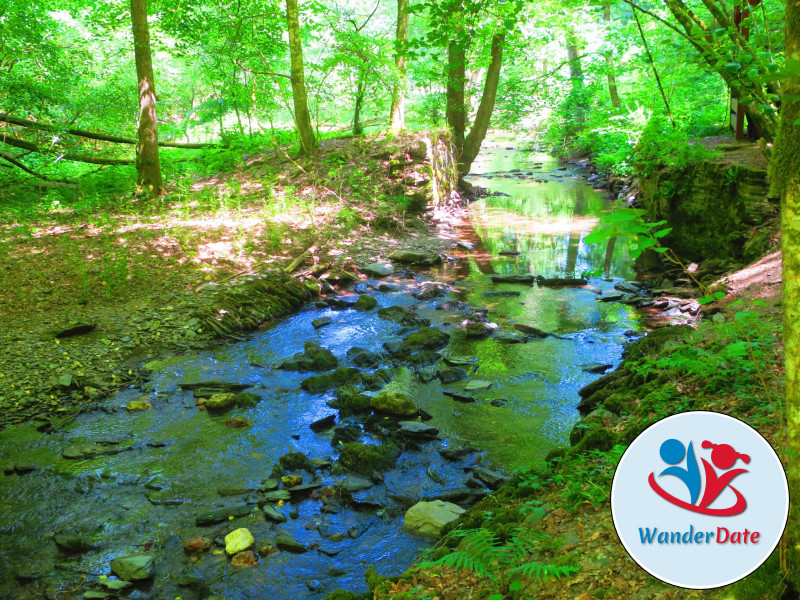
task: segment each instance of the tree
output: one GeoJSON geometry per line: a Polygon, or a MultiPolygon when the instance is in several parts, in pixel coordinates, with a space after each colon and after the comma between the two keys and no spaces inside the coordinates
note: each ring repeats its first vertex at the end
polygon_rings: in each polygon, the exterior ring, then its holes
{"type": "Polygon", "coordinates": [[[291,85],[293,94],[294,118],[300,139],[302,153],[306,155],[312,155],[318,145],[313,129],[308,108],[304,71],[303,58],[299,21],[299,14],[297,0],[286,0],[286,14],[288,26],[290,56],[291,64],[291,85]]]}
{"type": "MultiPolygon", "coordinates": [[[[622,108],[618,92],[613,61],[613,54],[610,48],[609,48],[604,51],[604,56],[606,64],[606,71],[609,94],[612,106],[616,109],[622,108]]],[[[611,7],[609,3],[604,6],[604,21],[607,28],[611,21],[611,7]]]]}
{"type": "Polygon", "coordinates": [[[396,46],[395,64],[398,74],[398,79],[392,89],[392,101],[390,117],[390,130],[396,133],[405,129],[405,95],[407,83],[406,47],[408,39],[409,21],[408,0],[397,0],[397,13],[396,46]]]}
{"type": "MultiPolygon", "coordinates": [[[[773,188],[780,194],[782,214],[781,223],[782,233],[783,337],[785,368],[785,408],[787,423],[787,444],[785,460],[790,496],[796,503],[800,497],[800,5],[794,0],[786,0],[785,37],[786,75],[782,84],[782,102],[780,122],[774,155],[771,161],[771,181],[773,188]]],[[[797,513],[789,520],[787,554],[782,567],[796,593],[800,586],[800,522],[797,513]],[[791,566],[786,573],[786,564],[791,566]]]]}
{"type": "Polygon", "coordinates": [[[147,0],[131,0],[131,19],[133,31],[135,57],[139,95],[139,113],[138,142],[136,163],[138,174],[138,186],[155,196],[159,196],[165,192],[161,174],[158,146],[158,126],[156,108],[156,97],[147,18],[147,0]]]}

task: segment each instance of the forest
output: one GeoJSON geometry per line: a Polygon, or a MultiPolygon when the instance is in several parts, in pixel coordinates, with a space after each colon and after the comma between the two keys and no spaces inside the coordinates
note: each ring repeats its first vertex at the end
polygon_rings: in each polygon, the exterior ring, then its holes
{"type": "MultiPolygon", "coordinates": [[[[173,0],[0,0],[0,363],[0,597],[11,600],[324,598],[328,600],[519,600],[531,598],[796,598],[800,596],[800,452],[800,3],[795,0],[173,0]],[[730,416],[773,450],[777,494],[768,493],[762,456],[724,427],[664,442],[658,457],[687,488],[622,489],[622,472],[648,432],[694,410],[730,416]],[[687,583],[634,553],[619,519],[627,492],[644,494],[664,519],[675,505],[702,515],[684,529],[708,531],[705,548],[689,549],[675,573],[704,568],[687,583]],[[745,567],[707,541],[723,522],[727,540],[750,540],[745,567]],[[712,519],[734,495],[745,516],[712,519]],[[769,515],[775,522],[755,533],[751,521],[769,515]]],[[[654,521],[641,524],[651,542],[668,526],[654,521]]]]}

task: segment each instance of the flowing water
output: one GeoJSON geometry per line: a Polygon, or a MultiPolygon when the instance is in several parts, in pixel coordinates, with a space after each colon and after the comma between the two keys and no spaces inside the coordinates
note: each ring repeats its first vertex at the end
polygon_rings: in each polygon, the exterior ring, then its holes
{"type": "MultiPolygon", "coordinates": [[[[308,394],[299,385],[307,375],[273,368],[314,339],[346,363],[346,351],[355,346],[382,353],[384,342],[400,341],[397,324],[369,313],[310,306],[234,345],[168,361],[145,388],[127,390],[59,432],[44,435],[27,426],[0,432],[3,462],[33,463],[39,468],[31,474],[0,476],[0,597],[11,599],[50,597],[59,589],[58,600],[81,597],[86,590],[99,590],[98,577],[109,575],[108,562],[116,556],[148,550],[157,555],[156,579],[125,590],[127,598],[201,599],[216,595],[227,599],[320,597],[335,588],[364,591],[363,573],[370,564],[385,575],[405,569],[431,541],[404,533],[401,526],[408,503],[462,489],[470,466],[488,462],[508,470],[540,461],[551,448],[567,443],[569,431],[577,420],[577,390],[596,377],[582,369],[596,363],[617,365],[627,333],[640,329],[638,313],[626,305],[598,302],[598,294],[611,290],[615,281],[633,277],[623,242],[609,249],[586,246],[582,240],[609,203],[575,174],[543,155],[490,148],[481,155],[472,182],[500,194],[472,204],[472,224],[455,229],[454,239],[473,245],[471,250],[453,249],[452,260],[428,273],[403,273],[350,292],[368,291],[382,306],[414,306],[418,314],[452,336],[444,354],[478,357],[472,377],[493,383],[474,403],[458,403],[441,393],[465,384],[415,383],[414,399],[441,432],[439,441],[405,443],[398,464],[384,473],[385,481],[360,494],[358,505],[345,503],[337,514],[322,513],[319,497],[295,494],[280,510],[290,517],[286,523],[273,524],[257,509],[258,489],[282,454],[299,451],[314,459],[336,460],[337,450],[332,431],[314,432],[309,424],[336,411],[327,406],[332,393],[308,394]],[[234,568],[219,546],[193,563],[183,552],[183,542],[199,534],[218,540],[237,527],[247,527],[256,538],[256,550],[273,546],[278,529],[289,533],[309,550],[301,554],[265,551],[255,568],[234,568]],[[216,416],[198,410],[191,391],[181,391],[179,383],[222,381],[247,384],[262,400],[252,408],[216,416]],[[467,339],[458,325],[479,307],[489,308],[489,320],[510,331],[515,323],[529,324],[554,335],[520,344],[467,339]],[[533,273],[551,278],[593,273],[588,287],[560,288],[490,283],[492,273],[533,273]],[[422,278],[452,283],[453,291],[446,297],[421,302],[409,294],[422,278]],[[195,517],[211,508],[251,506],[252,513],[207,526],[195,525],[195,517]],[[60,554],[51,538],[62,533],[75,533],[97,547],[76,555],[60,554]],[[80,461],[62,458],[63,448],[86,442],[120,452],[80,461]],[[460,439],[480,450],[455,461],[445,460],[437,450],[454,444],[460,439]],[[151,411],[127,412],[120,407],[146,396],[153,404],[151,411]],[[232,416],[248,417],[253,424],[241,430],[228,427],[224,421],[232,416]],[[334,323],[317,330],[310,322],[326,315],[334,323]],[[483,295],[495,291],[520,291],[520,296],[483,295]],[[502,250],[520,251],[518,256],[499,256],[502,250]]],[[[348,419],[363,428],[363,442],[380,443],[392,434],[390,418],[348,419]]],[[[326,486],[342,479],[323,466],[316,475],[326,486]]]]}

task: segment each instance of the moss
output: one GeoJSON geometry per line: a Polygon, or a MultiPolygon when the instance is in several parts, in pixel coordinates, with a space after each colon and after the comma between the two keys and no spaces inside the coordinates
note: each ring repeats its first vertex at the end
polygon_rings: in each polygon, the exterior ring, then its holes
{"type": "Polygon", "coordinates": [[[293,453],[287,453],[279,458],[279,464],[286,470],[304,470],[312,474],[316,471],[314,465],[306,455],[301,452],[295,452],[293,453]]]}
{"type": "Polygon", "coordinates": [[[371,412],[370,397],[361,393],[354,385],[346,385],[338,388],[335,393],[335,400],[328,403],[329,406],[339,409],[342,415],[358,414],[362,414],[371,412]]]}
{"type": "Polygon", "coordinates": [[[242,392],[235,395],[236,404],[240,407],[253,407],[261,401],[262,397],[257,394],[250,392],[242,392]]]}
{"type": "Polygon", "coordinates": [[[352,592],[341,590],[335,590],[326,596],[324,600],[369,600],[372,598],[371,594],[366,593],[362,594],[356,594],[352,592]]]}
{"type": "Polygon", "coordinates": [[[312,376],[306,379],[301,382],[301,388],[310,393],[319,393],[332,388],[344,385],[361,372],[357,368],[341,367],[334,372],[321,375],[312,376]]]}
{"type": "Polygon", "coordinates": [[[339,461],[347,470],[363,474],[370,475],[374,471],[379,471],[384,470],[392,466],[395,461],[393,447],[387,446],[368,445],[356,443],[349,443],[343,445],[340,452],[339,461]]]}
{"type": "Polygon", "coordinates": [[[627,362],[636,362],[646,357],[658,354],[667,343],[683,340],[687,335],[693,331],[692,327],[685,325],[675,325],[677,326],[662,327],[649,332],[646,336],[628,345],[624,353],[624,357],[627,362]]]}
{"type": "Polygon", "coordinates": [[[598,426],[590,428],[582,438],[579,443],[572,448],[569,452],[571,454],[579,454],[593,450],[602,451],[607,451],[614,447],[619,441],[617,434],[601,426],[598,426]]]}
{"type": "Polygon", "coordinates": [[[414,350],[437,350],[442,348],[448,344],[450,339],[449,335],[437,329],[430,327],[424,327],[406,336],[408,337],[403,341],[403,345],[414,350]]]}
{"type": "Polygon", "coordinates": [[[377,300],[373,297],[369,295],[361,295],[357,300],[354,306],[355,309],[361,311],[368,311],[373,309],[378,306],[377,300]]]}

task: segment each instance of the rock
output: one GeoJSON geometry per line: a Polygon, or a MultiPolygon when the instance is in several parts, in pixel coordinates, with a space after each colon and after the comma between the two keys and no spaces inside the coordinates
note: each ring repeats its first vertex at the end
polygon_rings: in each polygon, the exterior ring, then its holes
{"type": "Polygon", "coordinates": [[[365,475],[369,475],[376,471],[382,471],[392,466],[395,463],[396,453],[394,448],[385,445],[381,446],[356,443],[349,443],[341,446],[339,459],[338,462],[348,470],[365,475]]]}
{"type": "Polygon", "coordinates": [[[252,420],[242,417],[234,417],[226,420],[225,423],[227,427],[234,428],[243,428],[248,427],[252,424],[252,420]]]}
{"type": "Polygon", "coordinates": [[[106,592],[99,591],[93,590],[88,590],[82,594],[82,600],[106,600],[112,598],[112,595],[106,592]]]}
{"type": "Polygon", "coordinates": [[[506,402],[507,402],[505,398],[495,398],[490,401],[490,405],[494,406],[495,407],[501,407],[505,406],[506,402]]]}
{"type": "Polygon", "coordinates": [[[275,545],[279,548],[286,551],[296,553],[304,553],[308,551],[307,547],[299,542],[287,532],[280,529],[276,534],[276,538],[275,545]]]}
{"type": "Polygon", "coordinates": [[[128,581],[135,581],[151,579],[155,574],[155,558],[153,554],[149,553],[140,554],[117,557],[110,562],[111,571],[120,579],[128,581]]]}
{"type": "Polygon", "coordinates": [[[226,392],[241,392],[253,386],[250,384],[216,381],[207,381],[209,382],[191,383],[180,383],[179,386],[181,390],[214,389],[226,392]]]}
{"type": "Polygon", "coordinates": [[[253,551],[243,551],[234,555],[231,559],[231,565],[240,568],[246,568],[255,566],[258,564],[257,557],[253,551]]]}
{"type": "Polygon", "coordinates": [[[143,411],[148,410],[152,408],[152,403],[148,400],[134,400],[127,403],[124,408],[130,412],[143,411]]]}
{"type": "Polygon", "coordinates": [[[468,323],[465,328],[466,337],[470,339],[475,339],[484,338],[491,334],[496,328],[496,326],[485,322],[475,322],[473,323],[468,323]]]}
{"type": "Polygon", "coordinates": [[[322,487],[322,481],[317,480],[312,482],[303,484],[298,484],[288,488],[287,490],[292,494],[302,494],[322,487]]]}
{"type": "Polygon", "coordinates": [[[623,353],[623,358],[627,361],[635,361],[647,356],[653,356],[659,353],[666,344],[683,340],[687,335],[693,331],[693,327],[686,325],[676,325],[674,326],[662,327],[652,331],[645,336],[627,346],[623,353]]]}
{"type": "Polygon", "coordinates": [[[610,293],[596,299],[600,302],[615,302],[620,301],[626,296],[621,293],[610,293]]]}
{"type": "Polygon", "coordinates": [[[521,296],[521,291],[505,290],[496,290],[494,291],[487,291],[482,294],[483,297],[517,297],[521,296]]]}
{"type": "Polygon", "coordinates": [[[263,481],[260,485],[257,491],[264,493],[272,491],[277,490],[280,484],[279,480],[275,478],[270,478],[263,481]]]}
{"type": "Polygon", "coordinates": [[[312,326],[316,329],[332,324],[333,320],[329,317],[322,317],[312,321],[312,326]]]}
{"type": "Polygon", "coordinates": [[[448,355],[450,356],[443,356],[442,359],[446,365],[453,367],[458,366],[468,366],[476,364],[478,361],[478,357],[470,356],[448,355]]]}
{"type": "Polygon", "coordinates": [[[545,278],[541,275],[536,277],[537,284],[540,286],[549,287],[583,286],[588,284],[587,280],[583,278],[545,278]]]}
{"type": "Polygon", "coordinates": [[[203,580],[202,574],[189,564],[183,571],[177,581],[177,585],[184,587],[200,586],[203,580]]]}
{"type": "Polygon", "coordinates": [[[532,338],[530,336],[517,331],[495,331],[493,334],[493,338],[499,342],[508,344],[525,343],[529,342],[532,338]]]}
{"type": "Polygon", "coordinates": [[[97,583],[101,585],[112,592],[116,592],[130,587],[134,584],[131,582],[119,579],[99,579],[97,583]]]}
{"type": "Polygon", "coordinates": [[[420,369],[435,364],[441,357],[440,353],[428,350],[422,350],[424,351],[417,352],[409,356],[406,360],[408,364],[420,369]]]}
{"type": "Polygon", "coordinates": [[[260,395],[250,392],[242,392],[236,394],[235,399],[237,406],[246,408],[254,406],[259,403],[262,399],[260,395]]]}
{"type": "Polygon", "coordinates": [[[471,380],[464,386],[464,391],[472,391],[485,390],[490,388],[493,386],[493,382],[485,380],[471,380]]]}
{"type": "Polygon", "coordinates": [[[285,488],[291,488],[295,486],[299,486],[302,482],[302,476],[298,475],[286,475],[280,478],[285,488]]]}
{"type": "Polygon", "coordinates": [[[520,251],[514,250],[503,250],[498,253],[501,256],[518,256],[521,254],[520,251]]]}
{"type": "Polygon", "coordinates": [[[196,536],[184,542],[184,551],[188,554],[196,554],[204,552],[211,548],[212,542],[210,539],[204,536],[196,536]]]}
{"type": "Polygon", "coordinates": [[[364,295],[360,295],[355,304],[354,307],[357,310],[366,312],[375,308],[379,305],[377,301],[374,297],[365,294],[364,295]]]}
{"type": "Polygon", "coordinates": [[[467,242],[459,241],[458,243],[457,241],[457,246],[462,249],[469,251],[473,250],[474,246],[474,244],[467,242]]]}
{"type": "Polygon", "coordinates": [[[427,536],[439,536],[444,526],[459,517],[465,510],[454,504],[438,500],[428,502],[419,502],[411,507],[405,514],[403,525],[405,530],[427,536]]]}
{"type": "Polygon", "coordinates": [[[517,323],[513,325],[516,330],[528,335],[540,338],[546,338],[549,334],[546,332],[535,327],[520,323],[517,323]]]}
{"type": "Polygon", "coordinates": [[[61,534],[56,534],[53,539],[59,550],[66,553],[78,553],[96,549],[96,546],[92,544],[82,535],[73,533],[63,533],[61,534]]]}
{"type": "Polygon", "coordinates": [[[452,289],[449,285],[441,282],[433,281],[426,281],[421,283],[417,286],[416,290],[411,293],[413,297],[419,300],[426,301],[443,297],[452,289]]]}
{"type": "Polygon", "coordinates": [[[452,368],[448,369],[438,370],[438,376],[442,384],[449,384],[457,382],[467,378],[468,375],[467,372],[462,369],[456,368],[452,368]]]}
{"type": "Polygon", "coordinates": [[[226,553],[230,556],[249,549],[250,548],[255,545],[255,540],[250,531],[246,528],[240,528],[228,533],[225,537],[225,547],[226,553]]]}
{"type": "Polygon", "coordinates": [[[582,365],[581,370],[584,372],[596,374],[603,374],[614,366],[612,364],[590,363],[585,365],[582,365]]]}
{"type": "Polygon", "coordinates": [[[96,328],[96,324],[84,323],[76,323],[68,326],[55,333],[55,337],[60,339],[88,333],[92,331],[96,328]]]}
{"type": "Polygon", "coordinates": [[[372,368],[381,362],[381,355],[366,349],[358,347],[353,347],[348,350],[347,355],[348,359],[357,367],[366,368],[372,368]]]}
{"type": "Polygon", "coordinates": [[[473,470],[473,475],[485,483],[491,490],[496,490],[509,480],[509,477],[497,472],[484,467],[475,467],[473,470]]]}
{"type": "Polygon", "coordinates": [[[358,369],[347,367],[339,367],[337,370],[327,374],[312,376],[306,379],[301,382],[301,388],[310,393],[320,393],[332,388],[341,386],[360,373],[358,369]]]}
{"type": "Polygon", "coordinates": [[[272,521],[281,523],[287,521],[287,517],[281,512],[272,506],[265,503],[261,508],[264,513],[266,517],[272,521]]]}
{"type": "Polygon", "coordinates": [[[293,452],[282,455],[278,460],[278,464],[286,470],[304,470],[309,473],[313,474],[315,471],[315,467],[308,457],[303,452],[293,452]]]}
{"type": "Polygon", "coordinates": [[[455,400],[460,402],[467,403],[475,402],[475,398],[471,395],[463,392],[454,391],[450,390],[443,390],[442,393],[447,396],[455,400]]]}
{"type": "Polygon", "coordinates": [[[281,501],[285,502],[291,500],[291,495],[290,491],[285,489],[266,492],[261,499],[257,502],[262,506],[269,503],[276,503],[281,501]]]}
{"type": "Polygon", "coordinates": [[[413,310],[399,306],[391,306],[378,309],[377,314],[380,318],[398,323],[399,324],[410,327],[426,327],[430,325],[430,320],[419,318],[413,310]]]}
{"type": "Polygon", "coordinates": [[[329,406],[339,409],[342,415],[361,414],[371,412],[371,398],[363,393],[353,385],[345,385],[338,388],[334,394],[336,399],[327,403],[329,406]]]}
{"type": "Polygon", "coordinates": [[[313,431],[321,431],[332,428],[335,424],[336,420],[336,414],[332,414],[312,422],[309,426],[313,431]]]}
{"type": "Polygon", "coordinates": [[[391,253],[388,257],[389,259],[396,262],[411,264],[426,265],[438,264],[442,260],[440,255],[432,253],[426,253],[417,251],[402,250],[391,253]]]}
{"type": "Polygon", "coordinates": [[[62,457],[66,459],[77,460],[93,459],[99,456],[117,454],[125,449],[89,443],[71,445],[62,450],[62,457]]]}
{"type": "Polygon", "coordinates": [[[417,438],[432,439],[438,436],[439,432],[438,428],[419,421],[401,421],[397,424],[400,426],[399,432],[404,435],[417,438]]]}
{"type": "Polygon", "coordinates": [[[224,411],[229,409],[236,405],[236,394],[232,393],[218,393],[213,395],[205,401],[205,408],[210,411],[224,411]]]}
{"type": "Polygon", "coordinates": [[[368,489],[374,486],[373,482],[367,479],[357,476],[351,475],[339,482],[338,486],[343,492],[351,494],[363,490],[368,489]]]}
{"type": "Polygon", "coordinates": [[[304,343],[304,352],[295,354],[292,358],[285,361],[279,365],[279,369],[286,370],[306,372],[313,371],[328,371],[337,368],[338,364],[338,360],[330,350],[320,347],[318,343],[312,341],[304,343]]]}
{"type": "Polygon", "coordinates": [[[208,510],[197,515],[195,521],[198,526],[209,525],[227,521],[232,517],[242,517],[250,514],[252,507],[249,505],[238,505],[229,507],[213,508],[208,510]]]}
{"type": "Polygon", "coordinates": [[[378,278],[383,277],[393,274],[394,270],[391,264],[372,263],[367,265],[359,268],[365,274],[378,278]]]}
{"type": "Polygon", "coordinates": [[[371,399],[370,406],[376,411],[398,416],[412,416],[418,414],[419,410],[409,396],[399,391],[386,390],[379,393],[371,399]]]}
{"type": "Polygon", "coordinates": [[[505,283],[524,284],[532,285],[535,279],[532,274],[507,274],[503,275],[494,275],[490,276],[491,282],[495,284],[505,283]]]}
{"type": "Polygon", "coordinates": [[[626,293],[633,294],[637,295],[641,293],[643,285],[637,282],[624,282],[618,282],[614,284],[614,289],[626,293]]]}

